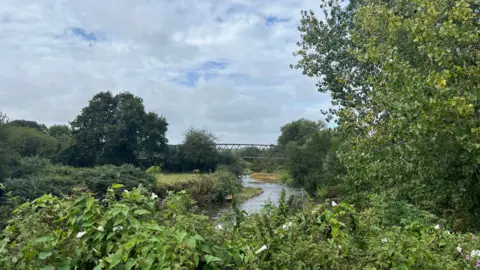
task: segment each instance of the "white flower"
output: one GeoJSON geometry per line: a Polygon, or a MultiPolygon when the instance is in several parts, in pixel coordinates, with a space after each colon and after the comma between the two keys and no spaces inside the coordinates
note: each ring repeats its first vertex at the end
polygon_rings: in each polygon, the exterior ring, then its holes
{"type": "Polygon", "coordinates": [[[266,250],[267,250],[267,246],[266,245],[262,245],[262,247],[254,253],[257,254],[258,254],[266,250]]]}
{"type": "Polygon", "coordinates": [[[445,230],[445,233],[450,234],[452,234],[452,232],[448,230],[445,230]]]}
{"type": "Polygon", "coordinates": [[[456,248],[459,253],[461,253],[462,252],[462,248],[460,247],[458,247],[456,248]]]}
{"type": "Polygon", "coordinates": [[[223,229],[223,226],[220,224],[216,225],[215,228],[219,230],[223,229]]]}
{"type": "Polygon", "coordinates": [[[128,194],[129,194],[129,191],[128,190],[124,190],[125,193],[128,194]]]}
{"type": "Polygon", "coordinates": [[[387,238],[383,238],[381,241],[383,242],[381,243],[387,243],[388,242],[387,238]]]}
{"type": "Polygon", "coordinates": [[[471,257],[480,257],[480,250],[472,250],[471,253],[471,257]]]}
{"type": "Polygon", "coordinates": [[[103,226],[98,226],[96,229],[99,231],[103,232],[104,230],[103,226]]]}
{"type": "Polygon", "coordinates": [[[332,207],[338,206],[336,205],[338,204],[334,201],[331,202],[332,207]]]}
{"type": "Polygon", "coordinates": [[[292,222],[289,222],[285,224],[281,227],[285,230],[287,230],[292,226],[292,222]]]}
{"type": "Polygon", "coordinates": [[[433,227],[438,230],[439,228],[440,230],[440,225],[438,224],[437,224],[433,227]]]}
{"type": "Polygon", "coordinates": [[[154,193],[151,194],[151,199],[154,200],[157,198],[159,198],[157,197],[159,196],[154,193]]]}
{"type": "Polygon", "coordinates": [[[79,238],[80,238],[87,233],[85,232],[87,231],[85,231],[77,233],[76,237],[79,238]]]}
{"type": "Polygon", "coordinates": [[[123,230],[125,228],[122,226],[117,226],[119,227],[114,227],[113,230],[114,232],[123,230]]]}
{"type": "Polygon", "coordinates": [[[341,244],[340,246],[339,244],[338,247],[341,251],[342,247],[341,244]]]}

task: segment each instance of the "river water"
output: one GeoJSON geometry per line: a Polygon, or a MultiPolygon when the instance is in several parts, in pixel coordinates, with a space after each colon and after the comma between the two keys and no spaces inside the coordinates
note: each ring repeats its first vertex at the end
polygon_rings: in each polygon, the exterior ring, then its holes
{"type": "MultiPolygon", "coordinates": [[[[292,194],[297,198],[301,198],[303,194],[301,190],[296,188],[291,188],[279,183],[269,183],[254,179],[247,175],[244,176],[242,176],[242,182],[244,187],[249,187],[262,188],[263,192],[261,195],[254,197],[243,202],[238,204],[239,208],[249,213],[253,212],[261,209],[265,203],[269,200],[276,204],[278,201],[281,192],[283,188],[285,188],[287,200],[292,194]]],[[[221,214],[231,209],[231,204],[225,204],[218,206],[211,206],[207,209],[202,209],[205,215],[209,216],[215,219],[219,218],[221,214]]]]}

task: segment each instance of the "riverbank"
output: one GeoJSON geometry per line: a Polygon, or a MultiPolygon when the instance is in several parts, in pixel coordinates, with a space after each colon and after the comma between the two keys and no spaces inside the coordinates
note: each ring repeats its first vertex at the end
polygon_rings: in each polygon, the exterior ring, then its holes
{"type": "Polygon", "coordinates": [[[239,203],[260,195],[265,191],[261,188],[255,187],[243,187],[240,182],[235,181],[231,175],[220,175],[213,173],[202,174],[188,173],[176,173],[170,174],[160,173],[155,175],[156,179],[155,190],[160,196],[166,196],[167,191],[178,191],[185,190],[198,204],[203,205],[222,203],[226,201],[234,200],[239,203]]]}
{"type": "Polygon", "coordinates": [[[250,176],[251,177],[256,180],[263,181],[261,182],[276,183],[281,183],[283,182],[282,177],[282,175],[278,173],[271,173],[257,172],[253,172],[255,173],[251,173],[250,176]]]}

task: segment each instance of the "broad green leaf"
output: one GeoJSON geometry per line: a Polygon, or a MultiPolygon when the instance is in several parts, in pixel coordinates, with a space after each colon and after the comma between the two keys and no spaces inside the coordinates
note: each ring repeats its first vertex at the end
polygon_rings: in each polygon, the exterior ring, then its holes
{"type": "Polygon", "coordinates": [[[52,254],[52,252],[40,252],[38,256],[40,260],[43,260],[51,256],[52,254]]]}
{"type": "Polygon", "coordinates": [[[140,215],[151,214],[151,212],[147,210],[143,209],[138,209],[134,211],[134,215],[140,215]]]}
{"type": "Polygon", "coordinates": [[[112,187],[114,189],[118,189],[124,187],[124,185],[123,184],[119,184],[117,183],[118,184],[113,184],[112,187]]]}

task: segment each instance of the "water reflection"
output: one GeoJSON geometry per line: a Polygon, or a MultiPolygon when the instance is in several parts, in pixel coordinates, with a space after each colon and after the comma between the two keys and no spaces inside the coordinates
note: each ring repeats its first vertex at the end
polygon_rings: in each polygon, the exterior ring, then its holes
{"type": "MultiPolygon", "coordinates": [[[[300,189],[295,188],[291,188],[281,184],[275,183],[268,183],[259,181],[254,179],[249,176],[243,176],[242,180],[244,187],[248,187],[263,188],[263,193],[258,196],[245,201],[239,204],[240,209],[250,213],[261,209],[265,203],[269,200],[276,204],[278,201],[282,188],[285,188],[287,200],[291,194],[298,198],[302,197],[302,193],[300,189]]],[[[207,209],[202,209],[205,215],[209,216],[216,219],[223,213],[231,208],[231,204],[227,204],[219,206],[211,206],[207,209]]]]}

